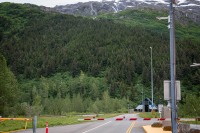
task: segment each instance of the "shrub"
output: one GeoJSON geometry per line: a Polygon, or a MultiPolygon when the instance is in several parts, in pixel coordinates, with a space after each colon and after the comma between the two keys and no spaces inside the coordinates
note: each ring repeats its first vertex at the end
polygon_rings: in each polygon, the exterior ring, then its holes
{"type": "Polygon", "coordinates": [[[158,122],[156,122],[152,124],[151,127],[162,127],[162,123],[158,122]]]}
{"type": "Polygon", "coordinates": [[[200,130],[198,129],[190,129],[190,133],[200,133],[200,130]]]}
{"type": "Polygon", "coordinates": [[[171,131],[172,130],[171,126],[164,126],[163,129],[165,131],[171,131]]]}

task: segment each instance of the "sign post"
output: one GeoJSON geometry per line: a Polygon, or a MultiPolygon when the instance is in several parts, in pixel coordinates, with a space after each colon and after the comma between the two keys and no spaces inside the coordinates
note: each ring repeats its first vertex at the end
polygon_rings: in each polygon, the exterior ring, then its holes
{"type": "MultiPolygon", "coordinates": [[[[169,101],[170,101],[171,97],[171,92],[170,87],[171,81],[169,80],[164,80],[164,100],[169,101]]],[[[175,87],[175,92],[176,100],[179,101],[181,100],[181,94],[180,81],[176,80],[175,87]]]]}
{"type": "Polygon", "coordinates": [[[171,112],[171,119],[172,133],[177,133],[178,128],[177,123],[177,101],[180,101],[181,100],[180,81],[176,81],[172,82],[169,80],[165,80],[164,83],[164,100],[167,100],[168,102],[168,108],[170,108],[171,112]]]}

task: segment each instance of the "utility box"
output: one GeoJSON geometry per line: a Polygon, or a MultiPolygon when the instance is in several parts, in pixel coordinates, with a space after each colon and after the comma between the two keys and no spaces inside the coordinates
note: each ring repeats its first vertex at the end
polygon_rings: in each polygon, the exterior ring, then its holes
{"type": "MultiPolygon", "coordinates": [[[[164,100],[170,101],[169,100],[171,99],[170,92],[171,88],[170,90],[171,81],[169,80],[164,80],[164,100]]],[[[175,89],[176,91],[175,92],[176,100],[179,101],[181,100],[181,92],[180,85],[180,81],[176,81],[175,85],[175,89]]]]}

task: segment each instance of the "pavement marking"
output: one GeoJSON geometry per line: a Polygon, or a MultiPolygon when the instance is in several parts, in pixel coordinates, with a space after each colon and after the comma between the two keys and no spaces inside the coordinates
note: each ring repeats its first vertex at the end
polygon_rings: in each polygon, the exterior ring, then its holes
{"type": "Polygon", "coordinates": [[[126,133],[131,133],[131,131],[134,126],[136,122],[133,122],[127,130],[126,133]]]}
{"type": "Polygon", "coordinates": [[[108,121],[110,122],[107,122],[94,128],[88,130],[81,133],[87,133],[98,128],[108,124],[113,121],[108,121]]]}

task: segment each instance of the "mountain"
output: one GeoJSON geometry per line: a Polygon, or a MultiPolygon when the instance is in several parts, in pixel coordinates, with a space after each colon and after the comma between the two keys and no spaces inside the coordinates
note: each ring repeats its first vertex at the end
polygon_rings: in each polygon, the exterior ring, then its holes
{"type": "MultiPolygon", "coordinates": [[[[100,15],[99,19],[94,20],[92,19],[46,11],[41,10],[38,6],[5,3],[1,3],[0,6],[1,23],[0,28],[1,50],[7,61],[11,69],[18,77],[20,76],[31,79],[40,77],[41,76],[50,76],[58,72],[63,72],[68,71],[74,76],[79,75],[81,70],[92,76],[98,76],[102,74],[107,77],[107,80],[111,82],[121,80],[127,84],[132,84],[131,82],[136,75],[143,75],[143,82],[148,86],[148,78],[149,74],[146,76],[145,72],[147,72],[149,67],[148,60],[145,56],[148,52],[147,48],[151,46],[156,47],[158,52],[154,58],[159,61],[155,65],[155,70],[158,72],[157,79],[167,79],[168,75],[162,73],[168,71],[168,66],[162,65],[160,64],[166,64],[168,51],[166,47],[160,47],[160,41],[167,46],[167,44],[169,37],[169,32],[166,27],[168,22],[156,20],[156,16],[161,16],[166,15],[166,12],[150,10],[144,10],[140,9],[136,10],[125,10],[118,13],[100,15]],[[122,53],[127,53],[125,46],[128,48],[129,54],[122,56],[122,53]],[[162,51],[167,51],[166,54],[162,51]],[[166,59],[161,60],[161,57],[166,59]]],[[[199,62],[198,58],[199,40],[199,25],[192,23],[184,24],[184,25],[177,22],[176,29],[176,39],[178,44],[178,54],[186,56],[187,57],[183,60],[178,56],[180,70],[179,68],[177,72],[180,79],[184,77],[183,73],[190,71],[188,67],[192,62],[199,62]],[[195,49],[188,45],[184,46],[185,43],[192,45],[195,49]]],[[[159,83],[157,87],[162,86],[159,83]]]]}
{"type": "MultiPolygon", "coordinates": [[[[55,10],[61,12],[61,13],[77,15],[86,16],[96,16],[103,13],[115,13],[128,9],[141,9],[148,8],[156,10],[168,10],[169,3],[168,1],[160,0],[120,0],[116,2],[115,0],[107,1],[108,0],[103,0],[100,2],[92,1],[84,3],[80,2],[76,4],[66,5],[58,6],[54,7],[55,10]]],[[[181,18],[186,17],[197,23],[200,23],[200,13],[199,15],[200,9],[200,1],[198,0],[190,0],[186,1],[183,1],[177,2],[177,5],[175,5],[176,15],[177,19],[181,18]]]]}
{"type": "MultiPolygon", "coordinates": [[[[24,106],[38,106],[43,105],[45,114],[52,110],[50,107],[55,106],[50,104],[56,99],[63,100],[67,97],[68,101],[79,98],[79,101],[84,101],[88,104],[84,108],[85,113],[89,107],[89,103],[95,104],[95,108],[100,108],[99,102],[103,100],[113,102],[115,98],[116,102],[120,99],[128,99],[136,104],[141,100],[141,92],[143,88],[146,97],[151,96],[150,85],[151,85],[150,60],[150,47],[153,47],[153,59],[154,89],[155,103],[159,103],[159,99],[163,96],[163,80],[169,79],[169,31],[167,28],[167,21],[160,21],[154,18],[158,16],[166,16],[168,12],[161,10],[159,11],[151,9],[135,9],[125,10],[115,13],[108,13],[98,15],[96,19],[92,17],[85,17],[60,13],[48,8],[27,4],[0,3],[0,53],[3,64],[8,67],[16,76],[19,83],[19,87],[22,94],[20,98],[24,106]]],[[[200,25],[190,21],[190,23],[180,23],[180,21],[176,21],[176,43],[177,79],[181,81],[183,99],[187,94],[191,94],[199,96],[200,69],[189,67],[194,62],[200,62],[200,37],[200,25]]],[[[14,75],[12,79],[7,80],[12,91],[11,81],[15,81],[14,75]]],[[[1,89],[7,90],[7,83],[1,89]]],[[[126,100],[124,100],[123,105],[127,106],[126,100]]],[[[1,75],[1,82],[5,78],[1,75]]],[[[2,70],[0,74],[6,71],[2,70]]],[[[105,111],[103,108],[99,111],[105,111]]],[[[78,110],[69,110],[73,112],[78,110]]],[[[117,103],[116,107],[120,106],[117,103]]]]}

